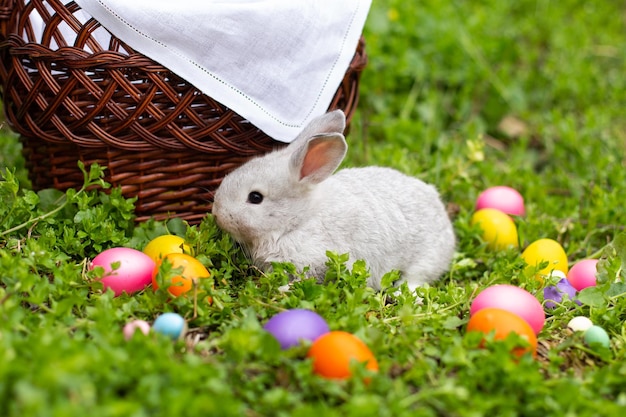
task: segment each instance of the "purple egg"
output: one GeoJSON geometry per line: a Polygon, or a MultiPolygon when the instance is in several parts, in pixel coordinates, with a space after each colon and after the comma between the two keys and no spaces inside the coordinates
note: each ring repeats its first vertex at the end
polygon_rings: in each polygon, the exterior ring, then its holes
{"type": "MultiPolygon", "coordinates": [[[[556,286],[549,286],[544,289],[544,300],[550,300],[545,303],[545,307],[551,309],[556,307],[556,303],[560,303],[562,300],[564,295],[567,295],[570,300],[573,300],[576,295],[577,291],[569,282],[566,278],[562,278],[557,284],[556,286]]],[[[580,301],[575,300],[576,303],[580,304],[580,301]]]]}
{"type": "Polygon", "coordinates": [[[275,337],[283,350],[299,345],[301,341],[310,341],[312,342],[320,336],[330,331],[329,327],[325,320],[319,315],[313,311],[302,309],[294,309],[282,312],[274,316],[265,324],[264,329],[275,337]]]}

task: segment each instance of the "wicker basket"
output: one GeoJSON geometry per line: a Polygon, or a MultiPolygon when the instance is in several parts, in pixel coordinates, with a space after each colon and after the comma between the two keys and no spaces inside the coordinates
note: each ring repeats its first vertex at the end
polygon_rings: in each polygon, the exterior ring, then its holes
{"type": "MultiPolygon", "coordinates": [[[[73,2],[64,5],[59,0],[0,0],[0,91],[8,124],[20,135],[31,180],[35,189],[80,187],[84,181],[76,160],[81,160],[87,165],[96,163],[107,167],[105,180],[121,188],[125,197],[137,197],[136,208],[137,219],[179,217],[196,224],[210,211],[214,192],[224,175],[251,157],[284,145],[267,136],[251,123],[198,90],[163,66],[134,51],[122,41],[112,36],[108,45],[99,45],[93,31],[104,29],[93,19],[82,23],[73,15],[81,8],[73,2]],[[35,11],[44,21],[43,40],[36,39],[29,17],[35,11]],[[73,29],[78,35],[71,45],[67,45],[60,27],[73,29]]],[[[330,106],[344,110],[349,121],[357,103],[360,74],[367,62],[362,38],[351,64],[330,106]]]]}

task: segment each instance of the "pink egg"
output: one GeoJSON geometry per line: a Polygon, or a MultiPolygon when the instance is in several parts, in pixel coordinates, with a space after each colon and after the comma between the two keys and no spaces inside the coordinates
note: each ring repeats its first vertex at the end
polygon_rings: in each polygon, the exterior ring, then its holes
{"type": "Polygon", "coordinates": [[[123,333],[125,340],[130,340],[133,336],[136,330],[141,331],[144,335],[148,335],[150,331],[150,324],[143,320],[133,320],[125,325],[123,328],[123,333]]]}
{"type": "Polygon", "coordinates": [[[492,208],[497,209],[507,214],[521,216],[525,214],[524,200],[521,194],[516,190],[507,186],[494,186],[483,191],[478,197],[476,203],[476,210],[479,210],[483,208],[492,208]]]}
{"type": "Polygon", "coordinates": [[[537,298],[527,291],[521,288],[512,285],[504,284],[489,287],[479,293],[472,302],[470,309],[470,316],[474,314],[481,309],[489,307],[503,309],[518,315],[528,322],[532,329],[537,335],[542,329],[545,322],[545,312],[537,298]]]}
{"type": "Polygon", "coordinates": [[[596,276],[598,259],[586,259],[578,262],[572,266],[567,275],[567,279],[574,288],[579,291],[585,288],[597,285],[596,284],[596,276]]]}
{"type": "Polygon", "coordinates": [[[96,256],[91,263],[91,269],[97,266],[102,267],[105,272],[101,281],[105,290],[110,287],[117,296],[125,292],[129,294],[135,292],[142,290],[152,282],[152,274],[155,267],[154,261],[147,255],[140,251],[129,248],[118,247],[105,250],[96,256]],[[119,263],[118,267],[115,270],[114,267],[119,263]]]}

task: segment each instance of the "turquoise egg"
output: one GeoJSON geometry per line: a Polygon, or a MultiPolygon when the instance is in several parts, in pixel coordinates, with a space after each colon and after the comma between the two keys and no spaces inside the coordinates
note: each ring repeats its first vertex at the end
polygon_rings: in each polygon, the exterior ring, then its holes
{"type": "Polygon", "coordinates": [[[608,349],[610,345],[610,339],[606,331],[602,327],[595,325],[593,325],[586,330],[584,334],[584,340],[587,345],[591,346],[595,344],[600,345],[608,349]]]}

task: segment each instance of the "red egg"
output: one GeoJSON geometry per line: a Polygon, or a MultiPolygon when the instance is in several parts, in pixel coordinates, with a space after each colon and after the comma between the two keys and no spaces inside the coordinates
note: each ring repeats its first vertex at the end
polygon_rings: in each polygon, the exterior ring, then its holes
{"type": "Polygon", "coordinates": [[[118,247],[105,250],[99,254],[93,259],[90,269],[100,266],[104,269],[104,274],[101,280],[105,290],[111,288],[117,297],[124,292],[130,294],[142,290],[152,282],[152,273],[155,267],[154,261],[147,255],[140,251],[129,248],[118,247]]]}
{"type": "Polygon", "coordinates": [[[470,316],[487,307],[503,309],[511,312],[525,319],[537,335],[542,329],[545,322],[545,313],[541,304],[535,296],[523,289],[512,285],[504,284],[489,287],[480,292],[472,302],[470,309],[470,316]]]}
{"type": "Polygon", "coordinates": [[[485,208],[492,208],[497,209],[507,214],[521,216],[525,214],[524,200],[521,194],[516,190],[507,186],[494,186],[483,191],[478,197],[476,203],[476,211],[485,208]]]}

